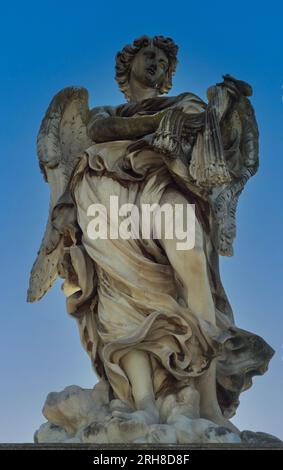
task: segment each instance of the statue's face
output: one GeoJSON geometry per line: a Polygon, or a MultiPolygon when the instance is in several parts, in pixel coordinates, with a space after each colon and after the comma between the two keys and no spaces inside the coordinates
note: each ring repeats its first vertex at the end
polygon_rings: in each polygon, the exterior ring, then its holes
{"type": "Polygon", "coordinates": [[[163,82],[166,77],[167,72],[169,63],[166,55],[160,48],[151,45],[142,48],[135,56],[132,63],[131,74],[130,80],[133,78],[137,81],[143,86],[154,88],[158,87],[163,82]]]}

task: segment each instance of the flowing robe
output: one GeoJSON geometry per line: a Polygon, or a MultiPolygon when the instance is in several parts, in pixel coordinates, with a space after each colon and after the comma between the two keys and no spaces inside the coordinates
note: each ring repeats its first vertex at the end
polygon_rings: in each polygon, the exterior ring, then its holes
{"type": "MultiPolygon", "coordinates": [[[[235,326],[232,310],[221,282],[219,271],[219,257],[213,242],[213,219],[209,204],[202,189],[195,187],[188,169],[188,162],[164,157],[150,145],[150,135],[137,141],[117,141],[95,144],[86,151],[76,168],[70,183],[67,203],[73,206],[80,231],[79,240],[65,248],[72,266],[72,273],[66,276],[65,287],[68,292],[68,284],[75,287],[67,299],[68,312],[77,318],[82,343],[89,355],[97,375],[109,383],[113,396],[117,397],[134,407],[130,383],[120,359],[132,349],[146,351],[151,362],[154,391],[156,396],[181,388],[206,371],[213,358],[217,357],[217,381],[218,401],[227,418],[233,415],[239,402],[239,393],[252,385],[252,376],[264,373],[274,351],[259,337],[235,326]],[[108,224],[110,196],[118,196],[119,204],[132,203],[141,209],[141,204],[159,203],[164,192],[169,186],[184,194],[188,202],[196,204],[196,214],[203,231],[208,275],[216,313],[216,326],[194,315],[178,291],[174,271],[158,241],[154,239],[90,239],[86,230],[91,219],[86,215],[90,204],[103,204],[108,210],[108,224]]],[[[143,114],[150,114],[163,109],[182,107],[183,111],[191,114],[204,112],[205,104],[197,97],[188,92],[176,97],[145,100],[143,114]]],[[[139,116],[141,112],[125,105],[116,109],[116,116],[139,116]]],[[[63,200],[62,211],[58,211],[60,218],[66,206],[63,200]]],[[[187,147],[187,156],[193,150],[187,147]]]]}

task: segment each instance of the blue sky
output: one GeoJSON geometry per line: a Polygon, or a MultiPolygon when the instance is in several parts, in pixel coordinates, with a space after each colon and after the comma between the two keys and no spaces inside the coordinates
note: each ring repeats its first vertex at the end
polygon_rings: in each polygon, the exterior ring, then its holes
{"type": "Polygon", "coordinates": [[[260,335],[277,351],[265,376],[255,378],[253,387],[242,395],[239,411],[233,421],[240,428],[272,433],[283,439],[283,413],[282,409],[283,365],[282,204],[283,140],[282,126],[283,104],[283,56],[282,3],[270,0],[266,5],[239,0],[235,4],[224,1],[135,1],[43,1],[36,1],[2,3],[0,20],[1,68],[0,78],[1,200],[1,268],[0,391],[0,442],[31,442],[35,431],[44,420],[40,410],[49,391],[58,391],[71,384],[92,388],[96,380],[85,352],[81,348],[75,321],[67,315],[59,282],[40,303],[29,304],[25,302],[29,273],[41,240],[47,216],[49,193],[38,168],[36,153],[36,138],[41,119],[52,97],[61,89],[70,85],[85,86],[90,92],[90,105],[117,104],[125,101],[114,80],[114,58],[117,51],[142,34],[171,36],[180,47],[178,68],[170,95],[190,90],[204,98],[207,87],[219,81],[224,73],[228,73],[251,83],[254,89],[253,101],[260,129],[260,170],[248,184],[241,198],[238,211],[238,229],[234,258],[221,259],[222,279],[235,313],[237,325],[260,335]]]}

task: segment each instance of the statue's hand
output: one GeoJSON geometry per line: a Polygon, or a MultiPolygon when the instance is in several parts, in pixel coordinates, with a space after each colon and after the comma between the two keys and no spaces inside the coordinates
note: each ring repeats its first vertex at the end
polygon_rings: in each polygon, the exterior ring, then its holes
{"type": "Polygon", "coordinates": [[[204,127],[204,124],[205,112],[194,113],[190,113],[190,114],[182,112],[183,118],[183,124],[181,134],[182,138],[192,145],[195,141],[196,137],[199,132],[203,131],[204,127]]]}

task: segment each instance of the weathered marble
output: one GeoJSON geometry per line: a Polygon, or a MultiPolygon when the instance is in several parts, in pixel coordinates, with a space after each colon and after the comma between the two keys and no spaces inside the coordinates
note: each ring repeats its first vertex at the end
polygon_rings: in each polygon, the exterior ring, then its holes
{"type": "MultiPolygon", "coordinates": [[[[172,39],[159,36],[152,38],[143,36],[121,50],[116,56],[116,81],[128,102],[115,107],[106,105],[89,109],[87,89],[70,87],[62,90],[53,98],[42,122],[38,137],[38,152],[40,168],[51,189],[50,209],[45,234],[31,273],[28,297],[29,302],[37,301],[49,290],[58,277],[64,279],[62,290],[66,296],[68,313],[76,319],[82,344],[101,383],[93,391],[70,387],[58,394],[49,394],[43,412],[49,423],[39,429],[35,438],[40,442],[56,441],[89,442],[239,442],[240,431],[228,420],[235,414],[241,393],[252,386],[252,378],[265,372],[274,351],[262,338],[237,326],[219,271],[219,256],[232,256],[236,230],[236,211],[238,199],[247,182],[258,170],[258,130],[254,111],[249,98],[252,94],[251,86],[226,74],[220,82],[207,90],[207,103],[189,91],[170,97],[161,96],[170,90],[177,63],[178,48],[172,39]],[[131,219],[131,229],[125,229],[130,204],[140,216],[145,204],[171,208],[170,218],[159,226],[159,211],[146,219],[150,237],[144,236],[142,222],[131,219]],[[195,227],[194,245],[180,248],[178,232],[168,233],[174,222],[178,229],[185,227],[185,237],[195,227]],[[96,221],[93,203],[105,210],[103,217],[106,236],[94,237],[96,221]],[[123,230],[115,237],[109,228],[114,220],[123,230]],[[111,206],[113,197],[118,201],[114,215],[111,206]],[[109,387],[108,399],[100,388],[109,387]]],[[[245,439],[256,438],[245,433],[245,439]]]]}
{"type": "Polygon", "coordinates": [[[131,415],[132,410],[124,403],[116,398],[107,402],[108,391],[104,384],[100,383],[92,389],[85,389],[75,386],[68,387],[61,392],[49,394],[42,411],[48,422],[43,424],[35,434],[35,443],[74,443],[78,442],[85,443],[162,443],[167,444],[204,443],[241,443],[241,438],[227,429],[216,425],[208,420],[199,418],[198,393],[189,386],[176,395],[168,396],[164,399],[160,398],[158,402],[161,418],[161,423],[148,425],[136,415],[132,420],[131,415]],[[129,417],[125,419],[112,416],[115,410],[121,410],[129,413],[129,417]]]}
{"type": "Polygon", "coordinates": [[[61,392],[49,394],[44,405],[43,413],[48,421],[40,426],[36,432],[34,439],[36,443],[78,443],[103,444],[114,443],[118,444],[127,443],[174,444],[217,444],[221,443],[232,444],[242,443],[249,445],[263,445],[281,443],[280,439],[268,434],[260,432],[244,431],[239,435],[235,434],[228,429],[217,425],[210,421],[199,418],[199,394],[191,387],[187,387],[175,395],[171,395],[157,400],[161,418],[160,423],[148,425],[142,420],[128,418],[124,419],[113,417],[113,411],[118,410],[131,413],[131,409],[124,403],[117,399],[108,400],[108,387],[103,383],[99,383],[92,389],[83,389],[77,386],[68,387],[61,392]]]}

